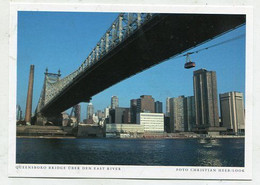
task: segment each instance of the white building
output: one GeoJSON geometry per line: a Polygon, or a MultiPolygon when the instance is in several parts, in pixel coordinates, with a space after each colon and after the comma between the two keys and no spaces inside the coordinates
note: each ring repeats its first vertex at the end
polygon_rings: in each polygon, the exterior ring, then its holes
{"type": "Polygon", "coordinates": [[[116,132],[121,133],[142,133],[144,132],[144,128],[143,125],[137,124],[106,124],[106,133],[112,133],[116,132]]]}
{"type": "Polygon", "coordinates": [[[108,107],[104,109],[104,118],[109,118],[109,109],[111,108],[108,107]]]}
{"type": "Polygon", "coordinates": [[[94,112],[94,107],[92,103],[89,103],[87,107],[87,119],[91,118],[93,116],[94,112]]]}
{"type": "Polygon", "coordinates": [[[137,124],[139,124],[143,126],[144,128],[144,132],[164,132],[164,114],[162,113],[141,113],[137,114],[137,124]]]}
{"type": "Polygon", "coordinates": [[[221,115],[222,125],[227,128],[227,130],[232,132],[236,134],[240,132],[244,132],[245,126],[244,107],[243,98],[243,94],[238,92],[228,92],[219,95],[220,101],[221,115]]]}
{"type": "Polygon", "coordinates": [[[122,133],[133,135],[138,135],[148,133],[148,134],[159,133],[163,133],[164,131],[164,114],[162,113],[141,113],[137,114],[137,124],[106,124],[106,132],[107,136],[109,136],[117,133],[120,134],[120,138],[122,133]]]}

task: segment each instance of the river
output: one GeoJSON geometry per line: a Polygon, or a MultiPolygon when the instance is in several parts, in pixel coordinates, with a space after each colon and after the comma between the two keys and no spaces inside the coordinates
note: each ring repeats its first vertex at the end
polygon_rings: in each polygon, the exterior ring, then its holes
{"type": "Polygon", "coordinates": [[[104,139],[106,138],[100,139],[56,139],[28,138],[17,138],[16,157],[16,163],[43,164],[83,164],[106,165],[135,165],[174,166],[214,166],[237,167],[244,167],[244,139],[217,139],[205,142],[199,139],[104,139]]]}

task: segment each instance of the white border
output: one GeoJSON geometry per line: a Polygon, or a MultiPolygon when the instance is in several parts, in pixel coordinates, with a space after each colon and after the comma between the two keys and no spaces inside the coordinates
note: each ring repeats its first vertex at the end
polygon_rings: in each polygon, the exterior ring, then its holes
{"type": "Polygon", "coordinates": [[[250,180],[252,177],[252,136],[253,92],[253,55],[253,17],[252,8],[250,7],[204,6],[189,6],[149,5],[145,6],[135,5],[125,5],[93,4],[40,4],[18,3],[11,3],[10,12],[9,67],[9,151],[9,177],[58,177],[81,178],[126,178],[159,179],[227,179],[250,180]],[[127,166],[117,165],[113,166],[103,165],[34,165],[30,164],[26,165],[15,165],[16,153],[15,149],[16,143],[16,127],[15,123],[16,97],[16,80],[17,40],[17,10],[30,11],[68,11],[79,12],[151,12],[158,13],[162,12],[167,13],[199,13],[210,14],[214,13],[229,14],[246,14],[246,99],[246,118],[245,141],[245,168],[219,167],[170,167],[162,166],[158,167],[150,166],[127,166]],[[21,169],[22,166],[46,167],[47,168],[56,166],[63,167],[78,167],[82,170],[63,170],[21,169]],[[192,169],[203,169],[216,170],[217,172],[191,172],[192,169]],[[219,172],[221,169],[226,170],[231,169],[244,170],[244,172],[219,172]],[[116,167],[121,169],[119,170],[107,170],[108,167],[116,167]],[[94,170],[94,167],[104,167],[105,170],[94,170]],[[91,170],[83,170],[84,167],[91,167],[91,170]],[[178,169],[188,169],[188,171],[178,171],[178,169]]]}

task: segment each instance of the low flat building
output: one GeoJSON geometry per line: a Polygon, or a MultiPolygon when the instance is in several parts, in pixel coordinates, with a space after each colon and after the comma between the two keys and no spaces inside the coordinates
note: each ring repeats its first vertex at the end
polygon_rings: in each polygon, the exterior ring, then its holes
{"type": "Polygon", "coordinates": [[[139,124],[106,124],[106,133],[143,133],[144,131],[144,126],[139,124]]]}
{"type": "Polygon", "coordinates": [[[106,136],[110,137],[115,136],[120,137],[122,136],[127,138],[129,133],[129,137],[137,137],[148,134],[152,135],[160,133],[158,134],[163,134],[164,132],[164,114],[162,113],[141,113],[137,114],[137,124],[120,124],[118,123],[106,124],[106,136]]]}
{"type": "Polygon", "coordinates": [[[140,113],[138,114],[137,115],[137,124],[139,124],[143,126],[144,128],[144,132],[151,132],[149,133],[158,132],[164,132],[164,114],[162,113],[140,113]]]}

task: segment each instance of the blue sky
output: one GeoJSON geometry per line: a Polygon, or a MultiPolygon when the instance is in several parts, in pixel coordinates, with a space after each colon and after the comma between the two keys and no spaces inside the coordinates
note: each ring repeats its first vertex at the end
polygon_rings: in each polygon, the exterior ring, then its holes
{"type": "MultiPolygon", "coordinates": [[[[19,12],[18,17],[18,35],[17,82],[17,104],[19,104],[24,112],[25,111],[28,82],[30,65],[35,64],[33,100],[33,112],[37,105],[43,84],[45,68],[48,67],[49,71],[55,73],[60,69],[63,77],[76,70],[89,54],[99,40],[117,17],[118,13],[95,13],[63,12],[19,12]]],[[[165,111],[165,101],[167,97],[176,97],[182,95],[189,96],[193,96],[193,71],[202,68],[216,71],[218,88],[218,93],[233,91],[245,92],[245,36],[234,41],[191,55],[191,60],[196,62],[196,67],[188,70],[184,69],[185,57],[172,58],[143,72],[125,80],[115,85],[92,97],[92,102],[96,110],[102,110],[110,104],[111,96],[116,95],[119,99],[119,105],[122,107],[129,107],[130,99],[138,98],[139,96],[144,94],[153,96],[156,101],[162,101],[165,111]]],[[[239,35],[245,34],[245,25],[191,50],[194,51],[235,37],[239,35]]],[[[86,118],[86,103],[82,103],[82,117],[86,118]]]]}

